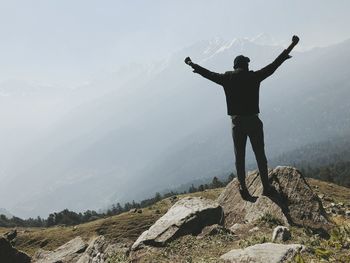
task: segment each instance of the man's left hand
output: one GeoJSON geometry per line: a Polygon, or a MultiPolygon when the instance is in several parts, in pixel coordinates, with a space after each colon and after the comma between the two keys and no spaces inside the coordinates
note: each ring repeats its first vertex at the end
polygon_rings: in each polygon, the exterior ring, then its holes
{"type": "Polygon", "coordinates": [[[292,43],[295,45],[297,45],[299,41],[299,37],[295,35],[292,37],[292,43]]]}

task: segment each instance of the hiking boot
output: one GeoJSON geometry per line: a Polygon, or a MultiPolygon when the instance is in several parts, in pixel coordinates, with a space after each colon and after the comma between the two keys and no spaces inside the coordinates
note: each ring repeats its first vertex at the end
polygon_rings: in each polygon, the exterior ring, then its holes
{"type": "Polygon", "coordinates": [[[254,202],[257,200],[257,197],[251,196],[247,188],[243,188],[239,187],[239,192],[243,200],[247,201],[254,202]]]}
{"type": "Polygon", "coordinates": [[[262,195],[265,196],[272,196],[276,194],[277,192],[277,191],[274,186],[270,185],[266,186],[263,189],[262,195]]]}
{"type": "Polygon", "coordinates": [[[250,195],[249,190],[248,192],[247,188],[243,188],[239,187],[239,191],[242,198],[245,197],[249,197],[250,195]]]}

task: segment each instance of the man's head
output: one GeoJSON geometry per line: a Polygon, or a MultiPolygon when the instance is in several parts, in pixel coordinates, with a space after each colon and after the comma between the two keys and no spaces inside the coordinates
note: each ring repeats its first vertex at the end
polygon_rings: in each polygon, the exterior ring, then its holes
{"type": "Polygon", "coordinates": [[[237,56],[234,60],[234,69],[241,68],[247,70],[248,70],[248,68],[250,60],[249,58],[242,55],[237,56]]]}

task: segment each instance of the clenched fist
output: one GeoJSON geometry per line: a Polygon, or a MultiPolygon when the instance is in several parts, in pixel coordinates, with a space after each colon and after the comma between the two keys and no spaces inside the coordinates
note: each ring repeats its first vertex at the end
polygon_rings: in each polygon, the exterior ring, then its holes
{"type": "Polygon", "coordinates": [[[292,42],[295,46],[299,41],[299,37],[295,35],[292,37],[292,42]]]}
{"type": "Polygon", "coordinates": [[[186,64],[191,66],[192,65],[192,61],[191,61],[190,57],[186,57],[184,61],[186,64]]]}

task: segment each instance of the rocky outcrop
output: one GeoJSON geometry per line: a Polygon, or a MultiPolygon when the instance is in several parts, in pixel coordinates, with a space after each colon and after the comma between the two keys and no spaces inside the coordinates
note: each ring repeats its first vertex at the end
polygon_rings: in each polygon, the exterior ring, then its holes
{"type": "Polygon", "coordinates": [[[77,237],[70,241],[53,251],[48,251],[42,250],[37,251],[33,258],[34,262],[39,263],[58,263],[56,262],[65,263],[75,262],[80,263],[102,263],[106,262],[108,258],[117,252],[122,252],[126,253],[127,247],[118,246],[117,244],[112,244],[106,240],[103,236],[98,236],[91,240],[89,244],[84,241],[81,237],[77,237]]]}
{"type": "Polygon", "coordinates": [[[297,225],[301,226],[306,225],[312,227],[318,227],[328,224],[327,216],[318,195],[314,194],[311,188],[301,173],[296,169],[292,167],[283,167],[279,166],[269,172],[269,180],[276,189],[276,193],[270,197],[262,196],[262,186],[258,172],[249,173],[246,179],[248,190],[254,196],[259,196],[255,202],[244,201],[241,197],[238,190],[238,181],[236,178],[229,183],[218,199],[219,204],[223,207],[225,214],[225,226],[230,227],[236,223],[252,222],[267,214],[271,215],[278,219],[286,225],[297,225]]]}
{"type": "Polygon", "coordinates": [[[287,262],[293,259],[295,255],[303,249],[303,246],[298,244],[291,244],[287,245],[271,243],[265,243],[261,244],[254,245],[243,249],[234,249],[220,257],[226,263],[267,263],[265,262],[272,263],[282,263],[287,262]]]}
{"type": "Polygon", "coordinates": [[[205,226],[216,224],[223,224],[224,217],[222,208],[217,202],[201,197],[185,197],[174,204],[168,211],[168,212],[155,222],[149,229],[142,233],[133,245],[131,250],[136,250],[146,245],[158,247],[163,246],[168,242],[180,236],[188,234],[199,234],[205,226]]]}
{"type": "Polygon", "coordinates": [[[3,263],[27,263],[31,262],[31,258],[26,254],[23,252],[19,251],[13,247],[12,246],[8,240],[4,237],[0,237],[0,262],[3,263]]]}
{"type": "Polygon", "coordinates": [[[37,251],[33,258],[36,263],[50,263],[63,262],[61,263],[76,262],[82,255],[82,254],[86,249],[88,245],[81,237],[77,237],[72,240],[61,246],[55,250],[53,251],[46,251],[41,249],[37,251]]]}
{"type": "Polygon", "coordinates": [[[92,240],[86,250],[76,263],[104,263],[109,257],[113,255],[117,252],[121,252],[125,254],[127,253],[128,248],[124,246],[119,246],[116,244],[112,244],[107,241],[104,236],[98,236],[92,240]]]}

